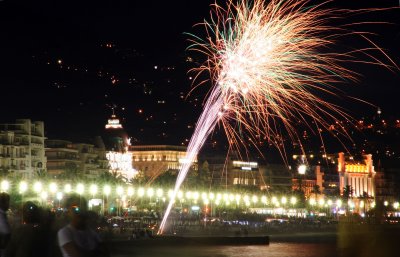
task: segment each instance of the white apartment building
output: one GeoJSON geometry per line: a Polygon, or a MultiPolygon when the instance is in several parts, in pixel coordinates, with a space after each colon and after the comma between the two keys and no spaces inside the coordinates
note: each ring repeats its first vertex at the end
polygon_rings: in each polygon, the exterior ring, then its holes
{"type": "Polygon", "coordinates": [[[44,132],[44,123],[41,121],[32,121],[29,119],[18,119],[13,123],[0,124],[0,172],[2,176],[7,176],[27,178],[31,178],[41,172],[46,172],[46,166],[47,160],[45,154],[45,150],[44,143],[45,139],[44,132]]]}

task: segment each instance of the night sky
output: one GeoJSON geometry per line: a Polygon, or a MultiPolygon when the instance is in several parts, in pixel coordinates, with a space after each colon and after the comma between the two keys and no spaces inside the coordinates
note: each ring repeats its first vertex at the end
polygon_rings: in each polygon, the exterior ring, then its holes
{"type": "MultiPolygon", "coordinates": [[[[47,137],[53,139],[68,139],[76,141],[85,141],[104,131],[104,126],[113,109],[134,141],[141,144],[185,144],[190,137],[200,112],[205,90],[198,90],[186,98],[192,87],[192,75],[186,72],[203,58],[184,49],[189,45],[187,32],[201,35],[201,30],[192,26],[208,17],[211,0],[127,1],[106,1],[86,3],[75,1],[22,1],[2,0],[0,4],[0,109],[0,123],[10,122],[18,118],[28,118],[45,121],[47,137]]],[[[351,67],[363,75],[358,84],[347,84],[340,87],[344,94],[360,98],[382,108],[384,115],[400,116],[398,101],[400,82],[400,71],[391,72],[380,67],[358,65],[351,67]]],[[[349,22],[362,20],[387,22],[393,24],[361,26],[360,29],[380,34],[371,38],[384,48],[396,63],[400,65],[400,9],[394,9],[350,18],[349,22]]],[[[335,1],[329,6],[350,8],[379,7],[391,7],[400,5],[398,1],[375,0],[371,1],[335,1]]],[[[377,108],[363,104],[351,104],[348,98],[339,98],[337,103],[346,107],[353,116],[371,115],[377,108]]],[[[357,46],[358,42],[346,41],[341,44],[357,46]]]]}

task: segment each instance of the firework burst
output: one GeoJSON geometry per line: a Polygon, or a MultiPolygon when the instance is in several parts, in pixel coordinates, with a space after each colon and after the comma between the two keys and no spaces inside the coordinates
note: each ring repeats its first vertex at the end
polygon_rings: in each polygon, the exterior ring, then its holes
{"type": "MultiPolygon", "coordinates": [[[[218,90],[223,101],[219,114],[219,119],[225,130],[227,136],[232,147],[240,148],[240,143],[244,137],[254,142],[265,140],[282,150],[282,130],[286,131],[293,141],[300,141],[294,124],[301,122],[315,131],[328,130],[334,120],[351,120],[349,116],[339,107],[324,100],[317,95],[330,94],[334,95],[338,92],[333,86],[339,82],[357,80],[357,74],[343,66],[344,63],[353,62],[371,63],[391,68],[372,55],[372,51],[384,52],[367,38],[368,33],[358,32],[349,32],[348,28],[328,26],[329,22],[351,11],[324,9],[320,5],[307,7],[308,0],[272,0],[267,4],[262,0],[242,1],[236,4],[230,0],[225,9],[215,3],[211,16],[211,22],[203,23],[208,34],[207,41],[195,37],[191,49],[202,52],[208,57],[206,63],[198,68],[192,69],[199,75],[205,71],[210,72],[214,90],[218,90]],[[350,34],[361,38],[370,43],[368,47],[341,53],[332,50],[337,40],[350,34]],[[360,53],[368,58],[359,58],[360,53]]],[[[346,136],[346,132],[343,130],[339,132],[346,136]]]]}
{"type": "MultiPolygon", "coordinates": [[[[175,196],[190,166],[190,161],[194,159],[206,139],[218,123],[222,125],[228,138],[230,148],[240,148],[241,142],[249,139],[253,142],[265,140],[274,145],[280,150],[284,151],[282,131],[287,131],[292,141],[301,142],[295,127],[300,121],[314,131],[328,130],[333,120],[352,120],[341,108],[322,99],[317,95],[336,94],[335,84],[339,82],[357,80],[358,74],[346,68],[343,64],[349,62],[360,62],[376,64],[390,68],[396,65],[389,59],[392,66],[383,63],[373,54],[376,51],[388,58],[381,49],[368,39],[368,33],[351,32],[345,27],[333,27],[328,25],[332,19],[336,19],[351,11],[326,9],[319,5],[309,6],[309,0],[272,0],[267,3],[263,0],[242,0],[237,3],[229,0],[225,8],[214,3],[211,15],[211,22],[203,22],[207,35],[206,40],[193,36],[190,49],[198,51],[207,56],[207,61],[199,67],[193,69],[198,79],[203,72],[209,73],[213,84],[189,145],[187,157],[189,164],[180,170],[172,199],[168,207],[159,231],[162,232],[175,196]],[[366,48],[346,51],[341,53],[333,50],[337,40],[342,36],[359,36],[370,45],[366,48]]],[[[346,130],[336,132],[346,136],[346,130]]],[[[199,85],[206,83],[202,80],[199,85]]]]}

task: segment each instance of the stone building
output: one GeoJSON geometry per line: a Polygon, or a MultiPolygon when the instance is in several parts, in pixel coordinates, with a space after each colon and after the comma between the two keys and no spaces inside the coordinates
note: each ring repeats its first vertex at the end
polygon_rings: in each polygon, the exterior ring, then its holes
{"type": "MultiPolygon", "coordinates": [[[[169,171],[167,170],[179,171],[183,164],[187,162],[185,158],[186,156],[186,147],[182,146],[166,145],[135,145],[129,147],[129,151],[132,155],[133,163],[133,167],[135,170],[144,172],[145,176],[152,177],[156,177],[164,172],[169,171]]],[[[192,169],[197,170],[197,156],[192,165],[192,169]]]]}
{"type": "Polygon", "coordinates": [[[372,154],[363,155],[361,160],[356,160],[350,156],[346,157],[344,153],[342,152],[338,154],[338,168],[340,188],[340,192],[342,195],[345,187],[350,186],[353,193],[352,197],[358,197],[363,196],[364,192],[368,194],[369,197],[375,197],[375,175],[376,173],[373,165],[372,154]]]}

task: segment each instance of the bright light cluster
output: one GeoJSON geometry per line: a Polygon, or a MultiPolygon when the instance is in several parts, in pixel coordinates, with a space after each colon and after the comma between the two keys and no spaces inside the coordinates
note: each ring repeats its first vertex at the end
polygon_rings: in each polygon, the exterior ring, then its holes
{"type": "MultiPolygon", "coordinates": [[[[143,187],[137,187],[118,185],[103,185],[78,183],[75,185],[67,183],[65,184],[59,184],[55,182],[44,183],[39,180],[29,184],[24,180],[14,184],[4,180],[0,184],[0,192],[10,192],[11,188],[16,188],[19,194],[35,193],[40,198],[44,200],[50,198],[60,200],[66,195],[72,193],[76,193],[89,198],[95,198],[104,196],[114,198],[130,198],[135,197],[149,199],[157,199],[164,202],[171,200],[176,203],[190,203],[208,205],[213,204],[216,206],[220,205],[233,206],[272,207],[297,207],[299,199],[293,196],[270,196],[259,194],[245,194],[233,193],[190,191],[192,190],[185,191],[179,190],[175,196],[172,189],[166,190],[161,188],[143,187]]],[[[344,205],[341,199],[329,199],[321,197],[319,199],[311,198],[307,201],[310,206],[319,208],[324,207],[335,207],[340,208],[344,205]]],[[[350,208],[355,208],[355,201],[349,200],[347,204],[350,208]]],[[[392,202],[393,209],[399,209],[399,202],[392,202]]],[[[359,207],[364,207],[364,201],[359,201],[359,207]]],[[[374,202],[369,205],[373,208],[374,202]]],[[[386,200],[385,205],[390,205],[386,200]]]]}
{"type": "Polygon", "coordinates": [[[106,157],[109,162],[111,172],[115,172],[120,174],[125,178],[128,180],[132,179],[137,174],[136,170],[132,168],[132,154],[131,152],[127,152],[123,153],[110,151],[106,153],[106,157]]]}

